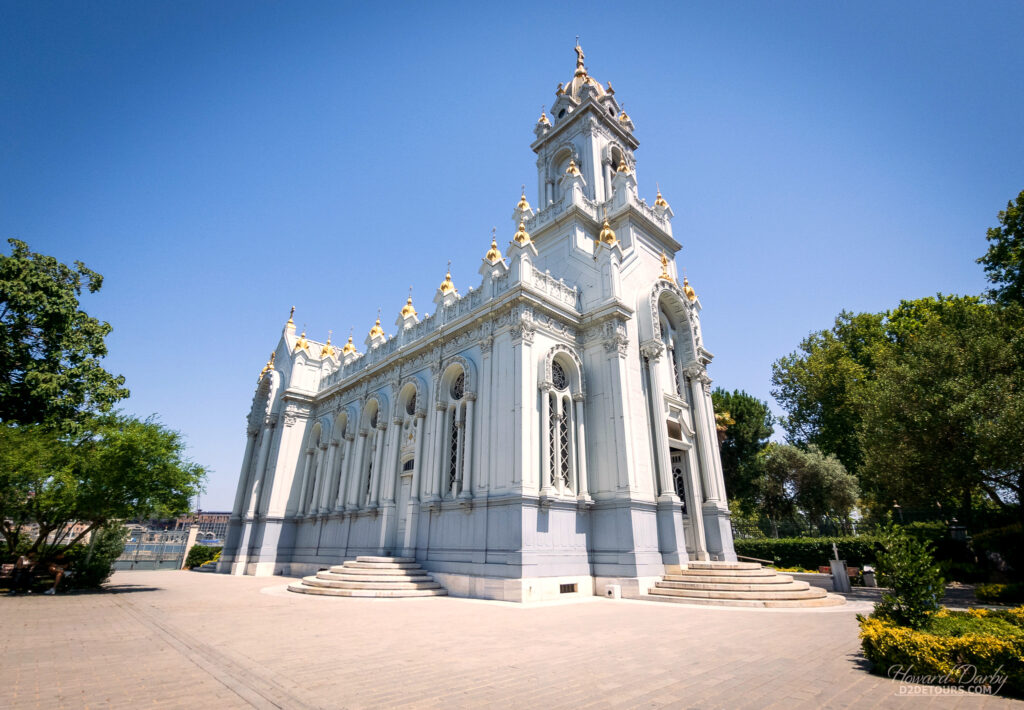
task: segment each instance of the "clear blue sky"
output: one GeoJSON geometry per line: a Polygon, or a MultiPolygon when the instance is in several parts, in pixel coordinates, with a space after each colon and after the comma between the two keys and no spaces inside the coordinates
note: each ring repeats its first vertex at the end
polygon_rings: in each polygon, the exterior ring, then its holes
{"type": "Polygon", "coordinates": [[[113,325],[107,369],[126,375],[132,394],[124,409],[140,415],[156,414],[188,437],[193,458],[212,469],[204,509],[230,507],[244,445],[244,422],[258,375],[292,306],[311,337],[343,339],[351,325],[360,344],[381,305],[388,332],[411,284],[419,310],[426,313],[449,258],[457,287],[473,286],[494,225],[507,243],[520,184],[536,185],[531,127],[559,83],[572,77],[574,35],[580,35],[592,76],[611,82],[637,126],[640,193],[652,201],[657,180],[675,212],[674,232],[684,247],[678,258],[701,297],[706,344],[717,356],[710,370],[717,385],[769,399],[770,364],[812,331],[828,327],[839,310],[883,311],[905,298],[983,290],[984,231],[1024,185],[1022,2],[700,3],[523,3],[485,8],[477,3],[4,2],[0,3],[0,236],[25,239],[34,250],[85,263],[106,276],[102,293],[84,298],[83,308],[113,325]]]}

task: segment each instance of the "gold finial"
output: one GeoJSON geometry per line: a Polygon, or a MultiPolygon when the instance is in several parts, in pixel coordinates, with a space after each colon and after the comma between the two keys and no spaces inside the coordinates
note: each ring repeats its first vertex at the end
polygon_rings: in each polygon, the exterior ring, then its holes
{"type": "Polygon", "coordinates": [[[516,209],[523,211],[530,211],[530,206],[527,199],[525,195],[525,185],[523,185],[521,197],[519,201],[516,206],[516,209]]]}
{"type": "Polygon", "coordinates": [[[626,123],[631,120],[623,108],[618,118],[619,123],[626,123]]]}
{"type": "Polygon", "coordinates": [[[539,124],[546,125],[550,126],[551,125],[545,111],[545,106],[542,106],[542,113],[538,121],[539,124]]]}
{"type": "Polygon", "coordinates": [[[378,308],[378,315],[375,324],[369,332],[370,339],[374,339],[378,337],[384,337],[384,332],[380,324],[380,308],[378,308]]]}
{"type": "Polygon", "coordinates": [[[584,61],[585,55],[579,43],[579,37],[577,36],[576,45],[574,49],[577,55],[576,66],[576,70],[575,74],[578,76],[582,75],[586,75],[586,69],[584,65],[584,61]]]}
{"type": "Polygon", "coordinates": [[[295,306],[292,306],[291,309],[288,321],[287,320],[286,327],[288,331],[294,332],[295,326],[293,319],[294,312],[295,310],[295,306]]]}
{"type": "Polygon", "coordinates": [[[624,158],[621,158],[617,170],[617,172],[626,174],[630,174],[630,169],[626,162],[624,158]]]}
{"type": "Polygon", "coordinates": [[[669,260],[663,249],[661,255],[661,263],[662,269],[659,278],[670,282],[675,283],[674,279],[668,271],[669,260]]]}
{"type": "Polygon", "coordinates": [[[560,96],[565,94],[564,88],[563,87],[563,83],[559,82],[558,86],[556,90],[556,95],[560,96]]]}
{"type": "Polygon", "coordinates": [[[668,207],[668,204],[663,197],[660,191],[660,185],[656,182],[657,190],[657,194],[655,202],[655,206],[660,207],[668,207]]]}
{"type": "Polygon", "coordinates": [[[306,333],[305,328],[296,342],[294,347],[294,351],[297,352],[300,350],[306,350],[308,353],[308,341],[306,338],[306,333]]]}
{"type": "Polygon", "coordinates": [[[333,356],[335,353],[335,349],[331,343],[331,337],[333,331],[329,330],[328,337],[326,343],[323,347],[321,351],[321,358],[333,356]]]}
{"type": "Polygon", "coordinates": [[[353,342],[353,337],[350,330],[350,334],[346,343],[342,348],[342,352],[343,356],[348,356],[348,355],[356,353],[356,348],[353,342]]]}
{"type": "Polygon", "coordinates": [[[605,210],[603,225],[599,235],[599,241],[609,246],[614,246],[617,242],[617,238],[614,231],[612,229],[607,218],[607,211],[605,210]]]}
{"type": "Polygon", "coordinates": [[[268,361],[262,370],[259,376],[258,381],[262,381],[263,377],[269,372],[273,369],[276,356],[276,352],[271,352],[270,357],[268,361]]]}
{"type": "Polygon", "coordinates": [[[696,300],[697,297],[694,290],[690,285],[685,275],[684,277],[683,290],[688,300],[692,302],[696,300]]]}
{"type": "Polygon", "coordinates": [[[484,258],[488,262],[493,265],[502,260],[502,256],[500,251],[497,246],[496,239],[496,228],[492,228],[492,239],[491,246],[484,258]]]}
{"type": "Polygon", "coordinates": [[[614,95],[615,92],[610,81],[609,82],[608,80],[607,85],[606,93],[610,95],[614,95]]]}
{"type": "Polygon", "coordinates": [[[448,268],[445,278],[440,285],[439,289],[442,295],[446,295],[450,293],[457,293],[451,278],[450,269],[451,259],[448,262],[448,268]]]}
{"type": "Polygon", "coordinates": [[[575,163],[574,159],[571,159],[569,165],[566,170],[566,174],[574,176],[580,176],[581,174],[576,164],[575,163]]]}
{"type": "Polygon", "coordinates": [[[412,286],[409,287],[409,294],[405,306],[401,309],[400,316],[404,319],[411,316],[414,317],[418,314],[412,304],[412,286]]]}
{"type": "Polygon", "coordinates": [[[525,245],[531,243],[531,238],[528,232],[526,231],[524,222],[520,221],[518,228],[514,235],[513,240],[520,245],[525,245]]]}

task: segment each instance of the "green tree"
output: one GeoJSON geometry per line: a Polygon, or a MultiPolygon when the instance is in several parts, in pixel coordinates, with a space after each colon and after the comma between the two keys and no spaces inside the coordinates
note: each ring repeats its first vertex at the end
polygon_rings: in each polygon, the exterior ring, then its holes
{"type": "Polygon", "coordinates": [[[86,534],[121,520],[187,512],[190,498],[200,491],[205,469],[185,458],[185,445],[181,435],[151,419],[143,420],[112,414],[90,420],[88,429],[75,435],[60,434],[40,425],[0,425],[0,529],[8,558],[18,552],[28,552],[43,561],[79,542],[86,534]],[[24,539],[27,523],[36,523],[39,529],[28,539],[24,539]],[[68,535],[74,523],[86,524],[74,539],[68,535]]]}
{"type": "Polygon", "coordinates": [[[774,430],[772,424],[773,418],[767,404],[740,390],[730,392],[717,387],[711,394],[716,415],[727,413],[732,423],[724,423],[725,429],[720,441],[721,458],[726,489],[730,499],[737,501],[749,512],[756,504],[757,494],[756,480],[761,474],[758,464],[758,455],[767,444],[774,430]]]}
{"type": "Polygon", "coordinates": [[[955,500],[962,521],[970,522],[979,493],[1008,513],[1020,515],[1024,480],[1024,448],[1020,445],[1024,422],[1024,309],[1015,305],[1004,307],[981,303],[974,297],[940,297],[903,303],[890,314],[890,329],[894,345],[879,351],[876,373],[863,392],[861,434],[864,451],[863,482],[881,504],[896,499],[903,505],[924,507],[955,500]]]}
{"type": "Polygon", "coordinates": [[[988,281],[994,285],[988,292],[988,296],[996,302],[1004,305],[1012,303],[1024,305],[1024,191],[1020,191],[1015,201],[1008,202],[1006,210],[998,213],[999,226],[988,229],[986,237],[989,244],[986,254],[976,260],[983,265],[988,281]]]}
{"type": "Polygon", "coordinates": [[[907,534],[899,528],[891,527],[883,534],[877,560],[880,584],[887,589],[872,614],[912,628],[921,628],[939,608],[939,603],[944,592],[944,582],[939,568],[934,561],[930,544],[907,534]]]}
{"type": "Polygon", "coordinates": [[[773,443],[766,446],[759,456],[759,466],[760,474],[755,483],[757,494],[757,507],[769,522],[773,537],[779,537],[778,525],[782,522],[792,520],[796,512],[796,492],[794,474],[802,457],[802,452],[794,446],[773,443]]]}
{"type": "Polygon", "coordinates": [[[803,453],[802,460],[796,459],[797,466],[793,473],[796,505],[803,511],[807,518],[822,530],[834,526],[845,528],[851,512],[857,503],[859,495],[857,479],[847,471],[841,462],[834,455],[825,455],[817,446],[811,445],[803,453]]]}
{"type": "Polygon", "coordinates": [[[843,310],[836,319],[832,329],[813,333],[801,342],[798,350],[777,360],[772,367],[772,395],[788,413],[780,421],[790,443],[802,445],[815,444],[823,451],[836,456],[850,472],[856,474],[863,458],[858,432],[861,418],[861,398],[864,385],[873,375],[876,351],[886,340],[882,314],[854,314],[843,310]]]}
{"type": "Polygon", "coordinates": [[[106,412],[119,400],[129,395],[123,377],[111,375],[99,365],[107,351],[104,339],[111,329],[109,324],[91,317],[78,307],[83,288],[94,294],[102,286],[102,277],[78,261],[71,268],[52,257],[31,252],[24,242],[9,238],[10,255],[0,254],[0,415],[0,422],[29,424],[44,423],[61,428],[77,425],[92,411],[106,412]]]}

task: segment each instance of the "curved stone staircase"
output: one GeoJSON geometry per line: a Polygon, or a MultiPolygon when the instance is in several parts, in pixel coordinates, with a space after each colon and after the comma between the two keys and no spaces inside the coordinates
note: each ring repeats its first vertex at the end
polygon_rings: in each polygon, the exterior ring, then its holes
{"type": "Polygon", "coordinates": [[[365,556],[358,556],[354,561],[350,560],[309,577],[303,578],[301,582],[290,584],[287,589],[292,592],[330,596],[383,598],[445,596],[448,592],[416,563],[414,558],[365,556]]]}
{"type": "Polygon", "coordinates": [[[845,604],[845,598],[840,595],[827,593],[824,589],[810,586],[806,581],[794,581],[791,576],[780,574],[757,563],[690,562],[687,569],[678,574],[668,574],[652,588],[644,599],[692,604],[741,607],[766,607],[770,608],[835,606],[845,604]]]}

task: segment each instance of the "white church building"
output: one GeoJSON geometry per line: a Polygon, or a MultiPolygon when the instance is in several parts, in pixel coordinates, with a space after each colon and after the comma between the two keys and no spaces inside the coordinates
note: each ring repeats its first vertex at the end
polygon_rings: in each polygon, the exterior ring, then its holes
{"type": "Polygon", "coordinates": [[[420,315],[409,298],[397,317],[395,334],[387,335],[378,317],[360,352],[350,338],[342,348],[298,335],[291,317],[259,379],[248,420],[247,443],[219,571],[238,574],[303,576],[364,554],[409,557],[454,595],[520,601],[552,598],[566,591],[599,595],[614,584],[627,596],[641,596],[659,579],[696,561],[736,561],[706,367],[712,360],[701,335],[701,301],[674,265],[681,245],[672,234],[673,211],[659,192],[651,205],[638,195],[635,125],[618,103],[613,89],[590,76],[578,45],[575,73],[534,127],[538,171],[536,209],[523,195],[513,210],[508,247],[482,248],[478,285],[465,289],[447,273],[435,293],[433,315],[420,315]]]}

